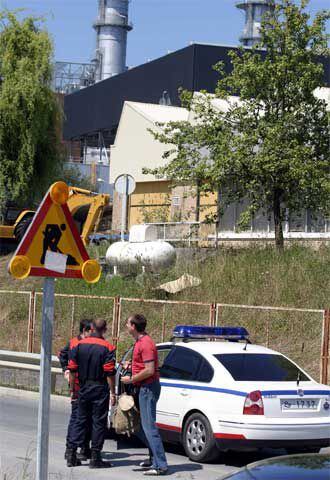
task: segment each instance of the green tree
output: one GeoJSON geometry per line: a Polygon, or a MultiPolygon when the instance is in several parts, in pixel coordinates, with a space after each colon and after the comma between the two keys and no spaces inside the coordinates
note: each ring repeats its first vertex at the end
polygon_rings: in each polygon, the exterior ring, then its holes
{"type": "Polygon", "coordinates": [[[70,186],[77,187],[95,192],[97,191],[97,186],[92,182],[91,178],[85,176],[80,172],[78,167],[72,163],[71,164],[67,163],[63,163],[61,170],[60,168],[57,175],[57,179],[66,182],[70,186]]]}
{"type": "Polygon", "coordinates": [[[20,18],[20,12],[1,11],[0,16],[0,216],[6,203],[10,200],[19,204],[31,202],[41,196],[55,177],[61,157],[60,153],[60,141],[61,109],[55,95],[51,90],[52,70],[52,42],[47,32],[40,27],[40,20],[34,17],[20,18]]]}
{"type": "Polygon", "coordinates": [[[279,0],[273,15],[262,20],[260,44],[249,50],[231,51],[232,72],[225,77],[220,64],[215,67],[221,75],[214,96],[203,94],[192,100],[186,93],[185,100],[198,120],[192,124],[188,122],[178,122],[167,125],[161,133],[153,133],[158,140],[174,146],[164,156],[169,160],[165,167],[149,171],[179,181],[193,181],[197,176],[202,182],[204,190],[221,192],[222,207],[234,201],[248,200],[248,206],[240,218],[243,225],[260,209],[273,217],[275,226],[275,241],[278,248],[284,248],[282,225],[288,211],[292,214],[308,209],[317,214],[329,215],[330,205],[330,175],[328,128],[328,118],[325,101],[315,97],[315,90],[323,85],[323,66],[319,57],[329,55],[325,25],[330,13],[320,12],[312,20],[306,10],[309,1],[302,0],[299,6],[292,0],[279,0]],[[225,99],[227,108],[216,108],[220,101],[225,99]],[[239,93],[240,101],[232,100],[239,93]]]}

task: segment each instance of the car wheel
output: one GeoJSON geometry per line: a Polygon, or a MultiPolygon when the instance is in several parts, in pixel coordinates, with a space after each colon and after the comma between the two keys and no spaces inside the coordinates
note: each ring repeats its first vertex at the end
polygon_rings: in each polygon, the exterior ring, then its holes
{"type": "Polygon", "coordinates": [[[24,236],[32,221],[33,217],[33,215],[27,215],[18,223],[14,230],[14,235],[17,242],[20,243],[24,236]]]}
{"type": "Polygon", "coordinates": [[[200,413],[194,413],[189,416],[185,423],[183,433],[183,445],[186,453],[190,460],[197,462],[205,462],[213,460],[218,456],[218,452],[210,423],[204,415],[200,413]]]}

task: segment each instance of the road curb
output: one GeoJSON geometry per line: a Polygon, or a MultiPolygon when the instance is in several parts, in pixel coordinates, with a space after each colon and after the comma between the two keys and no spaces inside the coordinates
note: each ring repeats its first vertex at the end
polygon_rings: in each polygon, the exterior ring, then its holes
{"type": "MultiPolygon", "coordinates": [[[[0,386],[0,399],[4,398],[23,399],[21,398],[32,400],[39,400],[39,392],[34,392],[26,390],[21,389],[17,389],[5,387],[0,386]]],[[[55,405],[61,406],[70,405],[70,398],[58,395],[51,395],[51,406],[57,406],[55,405]]]]}

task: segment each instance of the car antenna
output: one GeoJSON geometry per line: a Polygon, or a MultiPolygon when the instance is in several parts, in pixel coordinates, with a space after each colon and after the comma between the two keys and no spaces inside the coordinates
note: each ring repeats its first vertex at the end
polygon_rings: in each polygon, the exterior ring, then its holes
{"type": "Polygon", "coordinates": [[[248,342],[249,343],[250,343],[247,337],[245,340],[245,344],[243,348],[244,351],[248,350],[247,349],[248,342]]]}
{"type": "Polygon", "coordinates": [[[299,387],[300,379],[300,372],[298,369],[297,380],[297,387],[299,387]]]}

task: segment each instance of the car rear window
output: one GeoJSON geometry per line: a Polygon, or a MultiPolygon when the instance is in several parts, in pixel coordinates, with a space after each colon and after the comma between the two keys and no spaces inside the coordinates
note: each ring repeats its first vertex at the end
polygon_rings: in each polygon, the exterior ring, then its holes
{"type": "Polygon", "coordinates": [[[263,354],[253,354],[243,353],[241,354],[218,354],[214,355],[217,359],[228,371],[236,381],[296,381],[299,373],[299,380],[304,381],[309,381],[310,379],[295,365],[290,361],[281,355],[263,354]]]}

